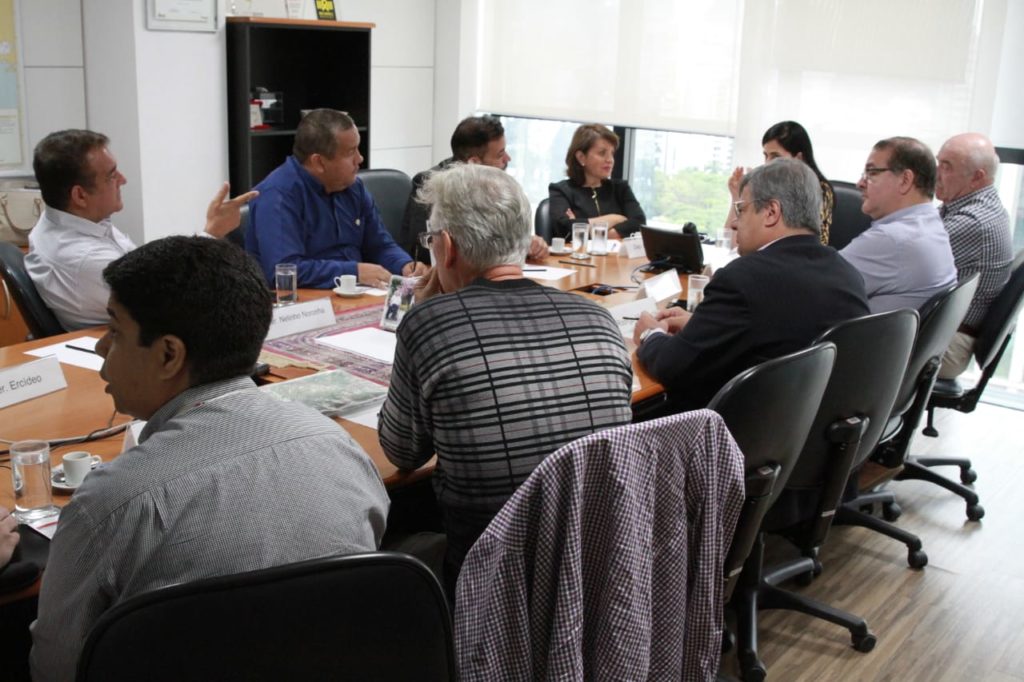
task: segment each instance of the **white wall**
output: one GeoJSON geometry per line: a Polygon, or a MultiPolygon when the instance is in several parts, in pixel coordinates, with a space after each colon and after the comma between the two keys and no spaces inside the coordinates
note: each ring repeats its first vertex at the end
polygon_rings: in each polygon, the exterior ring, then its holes
{"type": "MultiPolygon", "coordinates": [[[[225,33],[222,26],[216,33],[156,31],[145,30],[145,3],[132,0],[117,0],[135,6],[136,113],[141,170],[141,204],[143,208],[144,242],[173,234],[191,233],[203,230],[206,207],[221,183],[228,178],[225,33]]],[[[87,73],[92,73],[91,65],[87,64],[87,73]]]]}
{"type": "Polygon", "coordinates": [[[87,127],[110,136],[110,148],[128,182],[121,190],[125,209],[114,217],[114,223],[137,243],[145,242],[142,202],[142,189],[146,179],[141,163],[135,47],[135,6],[142,4],[128,0],[82,0],[82,26],[85,72],[85,98],[87,127]]]}
{"type": "Polygon", "coordinates": [[[84,67],[80,0],[23,0],[18,6],[25,90],[24,105],[28,144],[25,167],[30,167],[32,150],[40,139],[50,132],[60,129],[85,127],[86,121],[84,86],[84,67]]]}

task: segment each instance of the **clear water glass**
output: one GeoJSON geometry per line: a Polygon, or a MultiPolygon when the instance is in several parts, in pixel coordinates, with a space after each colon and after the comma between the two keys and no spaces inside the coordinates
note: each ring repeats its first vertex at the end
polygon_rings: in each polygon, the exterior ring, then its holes
{"type": "Polygon", "coordinates": [[[571,255],[572,258],[581,260],[588,259],[587,246],[589,231],[589,224],[584,222],[582,223],[574,223],[572,227],[572,247],[573,251],[571,255]]]}
{"type": "Polygon", "coordinates": [[[15,442],[11,447],[11,465],[15,498],[15,517],[22,523],[33,522],[56,514],[60,511],[52,502],[52,478],[49,443],[37,439],[15,442]]]}
{"type": "Polygon", "coordinates": [[[275,278],[276,300],[278,305],[288,305],[298,302],[297,281],[297,265],[294,263],[282,263],[275,266],[275,278]]]}

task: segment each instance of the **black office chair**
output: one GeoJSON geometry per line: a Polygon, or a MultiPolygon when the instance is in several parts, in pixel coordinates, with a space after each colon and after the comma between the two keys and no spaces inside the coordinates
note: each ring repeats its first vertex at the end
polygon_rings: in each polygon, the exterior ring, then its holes
{"type": "Polygon", "coordinates": [[[861,211],[863,199],[860,191],[855,184],[841,181],[830,181],[834,191],[833,217],[830,229],[829,245],[838,250],[842,249],[856,237],[870,227],[872,219],[861,211]]]}
{"type": "Polygon", "coordinates": [[[746,474],[745,500],[724,565],[725,599],[729,598],[738,590],[731,603],[737,610],[737,627],[740,640],[738,654],[745,680],[763,679],[767,671],[757,656],[756,628],[757,588],[761,581],[762,543],[760,527],[765,513],[782,491],[805,442],[830,376],[836,353],[834,344],[826,343],[762,363],[741,373],[724,386],[709,403],[708,408],[720,414],[744,455],[746,474]]]}
{"type": "MultiPolygon", "coordinates": [[[[974,349],[974,356],[982,374],[972,388],[966,390],[957,379],[937,380],[928,403],[927,423],[922,433],[931,437],[937,437],[938,433],[933,424],[935,408],[949,408],[965,413],[973,412],[989,381],[995,372],[1005,351],[1010,344],[1024,297],[1024,250],[1020,250],[1014,259],[1009,280],[994,300],[979,327],[974,349]]],[[[972,491],[927,471],[928,466],[959,466],[961,483],[971,484],[978,478],[968,458],[910,457],[909,473],[907,463],[901,478],[911,478],[931,481],[969,500],[964,491],[972,491]]]]}
{"type": "Polygon", "coordinates": [[[373,197],[385,226],[394,239],[400,243],[402,239],[401,230],[405,209],[413,188],[411,178],[402,171],[393,169],[372,169],[359,171],[358,176],[373,197]]]}
{"type": "Polygon", "coordinates": [[[238,226],[224,237],[227,240],[245,250],[245,236],[249,223],[250,206],[246,204],[240,207],[240,221],[238,226]]]}
{"type": "Polygon", "coordinates": [[[553,234],[553,225],[550,217],[549,204],[549,199],[545,198],[538,204],[535,215],[534,231],[536,235],[540,236],[544,239],[546,243],[550,244],[553,234]]]}
{"type": "MultiPolygon", "coordinates": [[[[884,428],[879,444],[871,454],[871,459],[890,469],[895,469],[903,465],[907,459],[914,432],[918,428],[938,372],[942,357],[966,312],[977,286],[979,278],[975,275],[961,282],[954,283],[928,301],[921,309],[919,331],[891,413],[884,428]]],[[[843,504],[837,509],[834,523],[841,525],[857,525],[873,530],[904,543],[908,549],[908,564],[913,568],[923,568],[928,560],[919,537],[889,523],[899,518],[900,510],[891,491],[885,490],[863,492],[857,491],[857,471],[849,480],[843,504]],[[881,503],[883,520],[861,510],[881,503]]]]}
{"type": "MultiPolygon", "coordinates": [[[[821,572],[821,566],[817,559],[818,549],[824,542],[852,469],[870,454],[882,433],[908,362],[917,329],[917,312],[910,310],[898,310],[846,321],[825,332],[816,342],[835,344],[837,351],[835,365],[806,442],[783,491],[764,519],[761,530],[783,536],[800,550],[803,556],[765,570],[758,583],[748,582],[757,572],[756,561],[751,568],[752,575],[743,578],[745,588],[735,596],[740,609],[755,619],[744,623],[754,631],[741,635],[741,639],[756,642],[756,611],[760,609],[779,608],[799,611],[848,628],[855,650],[866,652],[873,648],[875,640],[863,619],[812,599],[780,588],[778,584],[793,578],[808,578],[821,572]]],[[[759,545],[753,552],[759,554],[764,550],[759,545]]]]}
{"type": "Polygon", "coordinates": [[[365,554],[324,558],[242,574],[219,577],[160,589],[133,597],[103,615],[90,633],[78,661],[78,682],[240,680],[350,679],[355,680],[455,680],[452,623],[440,584],[421,562],[404,554],[377,552],[365,554]]]}
{"type": "Polygon", "coordinates": [[[61,334],[66,331],[60,324],[50,309],[42,299],[27,272],[24,265],[24,255],[18,247],[8,242],[0,242],[0,272],[8,291],[18,307],[30,333],[30,339],[37,339],[61,334]]]}

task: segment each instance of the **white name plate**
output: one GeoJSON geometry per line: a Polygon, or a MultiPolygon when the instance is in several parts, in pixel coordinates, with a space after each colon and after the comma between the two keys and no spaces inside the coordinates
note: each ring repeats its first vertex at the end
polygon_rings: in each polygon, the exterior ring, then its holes
{"type": "Polygon", "coordinates": [[[326,327],[335,324],[335,318],[330,298],[322,298],[287,306],[282,306],[274,308],[272,321],[266,338],[270,340],[289,335],[326,327]]]}
{"type": "Polygon", "coordinates": [[[0,408],[2,408],[66,388],[67,383],[58,359],[54,355],[28,362],[0,370],[0,408]]]}
{"type": "Polygon", "coordinates": [[[636,258],[645,257],[645,251],[642,239],[638,238],[626,238],[622,243],[624,249],[620,251],[620,255],[626,255],[624,256],[631,259],[636,258]]]}
{"type": "Polygon", "coordinates": [[[638,293],[637,298],[649,297],[657,301],[662,301],[672,297],[678,296],[682,290],[679,275],[674,268],[670,269],[658,275],[645,280],[638,293]]]}

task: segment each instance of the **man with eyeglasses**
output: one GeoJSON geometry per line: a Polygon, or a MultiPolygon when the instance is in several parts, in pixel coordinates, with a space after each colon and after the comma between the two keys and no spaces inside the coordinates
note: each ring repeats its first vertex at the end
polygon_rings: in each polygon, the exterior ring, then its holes
{"type": "Polygon", "coordinates": [[[918,309],[931,298],[957,279],[957,275],[948,234],[932,201],[936,182],[936,161],[928,147],[912,137],[893,137],[876,142],[869,156],[858,185],[863,197],[862,211],[873,219],[870,228],[859,235],[839,253],[863,275],[871,311],[875,313],[904,308],[918,309]]]}
{"type": "Polygon", "coordinates": [[[433,253],[440,292],[408,310],[399,327],[389,393],[380,413],[379,438],[386,457],[400,469],[416,469],[437,454],[433,484],[448,540],[444,582],[452,589],[466,553],[510,496],[544,458],[566,443],[594,432],[631,422],[632,367],[620,331],[608,311],[580,296],[541,285],[522,276],[531,237],[530,203],[515,179],[499,169],[480,164],[456,164],[428,178],[421,194],[430,209],[430,229],[419,238],[433,253]]]}
{"type": "Polygon", "coordinates": [[[740,180],[740,200],[735,202],[731,228],[735,230],[740,257],[716,272],[704,291],[704,299],[692,313],[673,307],[656,315],[642,314],[634,330],[638,360],[667,390],[670,412],[703,408],[718,390],[737,374],[763,361],[802,349],[826,329],[845,320],[868,314],[868,305],[860,275],[832,249],[821,244],[819,236],[822,194],[818,177],[804,162],[794,159],[778,159],[751,171],[740,180]]]}

